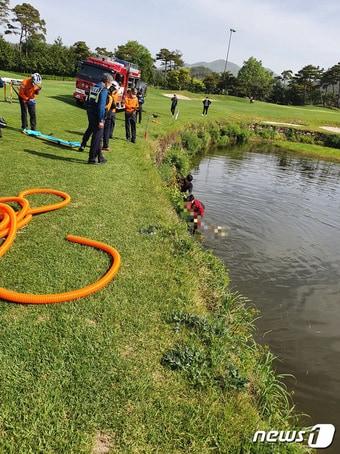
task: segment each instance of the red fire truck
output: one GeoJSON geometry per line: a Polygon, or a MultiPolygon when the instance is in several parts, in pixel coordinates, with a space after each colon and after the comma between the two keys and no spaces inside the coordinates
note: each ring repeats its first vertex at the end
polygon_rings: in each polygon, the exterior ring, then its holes
{"type": "Polygon", "coordinates": [[[127,88],[135,88],[138,90],[142,90],[145,95],[146,84],[141,81],[141,72],[137,67],[130,63],[116,58],[111,59],[104,57],[89,57],[88,59],[80,64],[76,77],[76,88],[73,96],[76,100],[77,104],[82,104],[85,102],[91,86],[101,81],[103,73],[107,72],[112,74],[115,82],[119,88],[120,99],[117,107],[120,109],[124,109],[124,100],[127,88]]]}

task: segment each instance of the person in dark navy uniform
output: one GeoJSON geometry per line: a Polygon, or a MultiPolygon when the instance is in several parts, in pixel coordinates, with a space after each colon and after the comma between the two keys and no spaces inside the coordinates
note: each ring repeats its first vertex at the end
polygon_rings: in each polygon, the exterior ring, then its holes
{"type": "Polygon", "coordinates": [[[82,143],[86,142],[84,138],[88,139],[92,135],[91,143],[88,162],[90,164],[103,164],[107,162],[103,155],[101,149],[105,120],[107,99],[108,97],[108,90],[111,86],[113,82],[113,78],[111,74],[107,73],[104,73],[101,82],[91,87],[87,103],[87,112],[89,123],[88,128],[84,135],[82,143]]]}

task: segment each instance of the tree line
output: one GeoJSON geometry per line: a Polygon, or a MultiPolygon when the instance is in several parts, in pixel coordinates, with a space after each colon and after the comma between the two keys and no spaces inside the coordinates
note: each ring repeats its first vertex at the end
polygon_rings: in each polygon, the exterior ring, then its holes
{"type": "Polygon", "coordinates": [[[45,75],[66,76],[75,76],[79,63],[90,56],[116,57],[137,64],[142,72],[143,80],[150,84],[172,90],[185,90],[215,94],[224,93],[242,97],[246,96],[275,103],[300,105],[309,104],[319,104],[340,107],[340,62],[326,70],[314,65],[307,65],[295,74],[290,70],[285,70],[279,75],[274,74],[263,66],[261,61],[251,57],[245,62],[236,77],[229,72],[217,73],[203,67],[186,68],[181,50],[171,50],[163,48],[153,57],[150,51],[136,40],[119,45],[112,51],[102,47],[97,47],[92,51],[85,41],[77,41],[71,46],[64,45],[60,36],[51,44],[46,42],[47,26],[39,11],[29,3],[24,3],[11,8],[8,0],[0,0],[0,25],[2,33],[0,37],[0,68],[4,70],[26,73],[35,71],[45,75]],[[8,42],[5,37],[9,35],[17,37],[18,43],[8,42]]]}

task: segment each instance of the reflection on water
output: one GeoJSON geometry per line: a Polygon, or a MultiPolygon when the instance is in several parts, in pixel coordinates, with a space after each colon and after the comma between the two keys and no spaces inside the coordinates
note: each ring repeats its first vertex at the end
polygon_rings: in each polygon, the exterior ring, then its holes
{"type": "Polygon", "coordinates": [[[228,237],[206,237],[205,244],[224,260],[230,271],[233,287],[252,300],[261,311],[262,317],[258,323],[258,340],[269,344],[273,352],[279,356],[278,369],[282,372],[295,374],[296,379],[290,383],[295,392],[294,400],[299,410],[311,415],[310,423],[333,423],[340,431],[340,210],[340,165],[306,158],[300,158],[293,154],[258,145],[250,147],[214,151],[200,162],[194,170],[194,194],[205,203],[207,221],[213,224],[228,226],[228,237]]]}

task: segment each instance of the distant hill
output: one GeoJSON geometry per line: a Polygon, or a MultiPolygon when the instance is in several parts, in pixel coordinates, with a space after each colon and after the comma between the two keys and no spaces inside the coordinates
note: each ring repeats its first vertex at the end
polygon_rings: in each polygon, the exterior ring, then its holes
{"type": "MultiPolygon", "coordinates": [[[[185,66],[190,67],[204,67],[210,69],[210,70],[218,73],[222,73],[224,70],[225,64],[225,60],[221,59],[210,62],[199,62],[191,64],[188,64],[185,66]]],[[[228,62],[227,70],[233,74],[236,77],[240,68],[237,64],[230,62],[228,62]]]]}
{"type": "MultiPolygon", "coordinates": [[[[191,64],[184,65],[190,68],[194,67],[207,68],[212,71],[219,73],[223,73],[225,65],[225,60],[221,59],[210,62],[199,62],[191,64]]],[[[236,77],[241,67],[234,63],[228,61],[228,63],[227,70],[233,74],[236,77]]],[[[269,71],[273,73],[273,77],[277,75],[274,71],[269,68],[265,68],[269,71]]]]}
{"type": "Polygon", "coordinates": [[[191,75],[196,78],[202,79],[202,80],[210,74],[212,74],[212,71],[206,67],[202,66],[191,66],[190,69],[191,75]]]}

